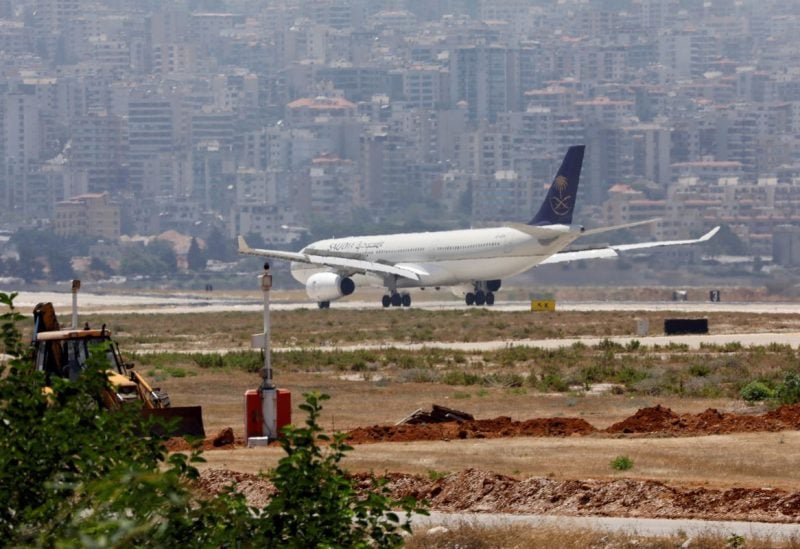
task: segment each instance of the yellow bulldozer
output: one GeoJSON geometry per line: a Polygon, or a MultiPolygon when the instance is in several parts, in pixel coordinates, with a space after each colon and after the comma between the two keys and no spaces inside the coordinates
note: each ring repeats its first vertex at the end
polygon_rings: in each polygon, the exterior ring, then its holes
{"type": "Polygon", "coordinates": [[[104,349],[108,363],[109,387],[98,397],[106,408],[112,410],[136,403],[140,404],[142,415],[146,418],[153,417],[163,419],[158,423],[171,426],[167,435],[176,436],[187,435],[205,437],[201,406],[181,407],[172,407],[167,393],[153,387],[133,369],[133,364],[123,360],[117,345],[104,325],[100,329],[76,328],[76,300],[73,298],[73,328],[61,329],[52,303],[40,303],[33,309],[34,327],[32,342],[35,369],[44,373],[47,386],[51,385],[54,376],[74,381],[86,366],[86,362],[93,347],[104,349]]]}

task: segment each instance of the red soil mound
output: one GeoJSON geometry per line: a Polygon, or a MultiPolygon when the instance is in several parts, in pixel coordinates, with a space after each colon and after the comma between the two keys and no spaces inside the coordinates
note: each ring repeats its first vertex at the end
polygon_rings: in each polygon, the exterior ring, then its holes
{"type": "Polygon", "coordinates": [[[607,428],[607,433],[665,433],[687,435],[700,435],[789,430],[800,428],[800,405],[792,405],[779,408],[761,415],[750,415],[721,412],[715,409],[708,409],[699,414],[677,414],[671,410],[660,406],[642,409],[632,416],[607,428]]]}
{"type": "Polygon", "coordinates": [[[543,478],[532,478],[521,480],[480,470],[469,469],[432,481],[417,476],[394,474],[389,476],[389,486],[395,496],[409,496],[430,501],[433,509],[444,511],[500,512],[517,513],[628,516],[642,516],[666,518],[690,518],[753,520],[781,522],[795,522],[800,520],[800,493],[769,489],[734,488],[726,490],[672,487],[658,481],[625,479],[615,480],[558,480],[543,478]]]}
{"type": "Polygon", "coordinates": [[[584,435],[595,431],[594,427],[581,418],[540,418],[523,421],[514,421],[508,417],[502,416],[493,419],[428,424],[385,426],[374,426],[354,429],[348,433],[348,443],[393,442],[424,440],[443,440],[477,438],[491,438],[525,436],[561,436],[584,435]]]}
{"type": "MultiPolygon", "coordinates": [[[[580,418],[539,418],[522,421],[515,421],[508,417],[501,416],[493,419],[427,424],[384,426],[379,425],[354,429],[348,433],[348,442],[356,444],[375,442],[403,442],[421,440],[444,440],[478,438],[492,438],[526,436],[579,436],[599,432],[592,425],[580,418]]],[[[665,434],[691,436],[734,433],[791,430],[800,429],[800,405],[784,406],[761,415],[752,415],[721,412],[712,408],[698,414],[680,414],[659,405],[655,407],[640,409],[632,416],[610,426],[603,431],[610,434],[665,434]]]]}
{"type": "Polygon", "coordinates": [[[670,409],[659,405],[655,407],[640,409],[632,416],[607,428],[606,431],[612,433],[633,433],[656,432],[666,431],[675,428],[680,421],[680,417],[670,409]]]}
{"type": "MultiPolygon", "coordinates": [[[[219,431],[215,436],[206,438],[200,442],[199,447],[203,451],[219,449],[230,449],[239,446],[245,446],[245,440],[235,438],[232,428],[226,427],[219,431]]],[[[164,444],[168,452],[189,451],[193,449],[192,445],[188,441],[181,437],[173,437],[166,440],[164,444]]]]}
{"type": "MultiPolygon", "coordinates": [[[[787,492],[775,489],[744,488],[718,489],[673,487],[657,481],[625,479],[611,480],[558,480],[543,478],[531,478],[522,480],[481,470],[467,469],[436,480],[402,473],[390,473],[385,477],[392,497],[399,498],[406,496],[429,500],[431,509],[448,512],[489,512],[541,514],[625,516],[663,518],[686,518],[780,522],[800,522],[800,492],[787,492]]],[[[218,493],[230,485],[245,496],[252,506],[263,506],[274,495],[275,489],[267,479],[259,476],[224,470],[208,470],[202,472],[196,486],[205,494],[218,493]]],[[[354,475],[358,490],[365,493],[372,484],[372,477],[365,473],[354,475]]]]}

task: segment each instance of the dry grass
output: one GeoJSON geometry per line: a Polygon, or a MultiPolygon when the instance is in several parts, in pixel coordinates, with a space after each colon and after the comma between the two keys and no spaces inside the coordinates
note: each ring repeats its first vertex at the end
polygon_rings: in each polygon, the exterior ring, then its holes
{"type": "MultiPolygon", "coordinates": [[[[481,398],[489,388],[507,388],[514,394],[563,393],[578,398],[597,383],[615,384],[605,388],[621,394],[664,398],[670,395],[710,398],[739,398],[741,388],[751,380],[758,379],[773,384],[781,382],[786,372],[797,367],[798,352],[786,346],[743,348],[731,345],[691,351],[682,347],[668,348],[632,348],[609,344],[602,344],[596,347],[580,345],[555,350],[521,347],[482,352],[469,352],[445,349],[403,350],[393,348],[349,351],[297,350],[273,354],[273,365],[278,375],[303,372],[316,372],[331,379],[347,379],[370,382],[382,387],[399,384],[420,383],[437,383],[452,386],[452,398],[467,400],[481,398]]],[[[150,376],[193,374],[192,366],[258,372],[262,360],[257,352],[244,351],[224,355],[164,353],[127,354],[150,376]]]]}
{"type": "MultiPolygon", "coordinates": [[[[663,549],[672,549],[683,546],[689,538],[685,534],[657,537],[645,537],[640,535],[553,527],[549,526],[535,527],[516,525],[484,527],[466,523],[458,527],[450,529],[446,532],[431,533],[419,531],[408,539],[405,546],[409,549],[491,549],[497,548],[512,549],[556,548],[565,549],[624,549],[628,548],[663,549]]],[[[706,549],[730,549],[734,547],[746,547],[750,549],[787,548],[800,548],[800,540],[775,541],[770,539],[752,538],[742,539],[742,545],[735,545],[733,537],[715,534],[706,534],[690,538],[688,547],[694,547],[706,549]]]]}
{"type": "MultiPolygon", "coordinates": [[[[634,317],[648,318],[654,331],[665,319],[676,314],[667,312],[628,313],[563,311],[544,314],[532,314],[528,312],[499,312],[477,308],[460,310],[430,311],[414,308],[394,310],[301,310],[272,312],[272,339],[275,346],[306,347],[320,345],[397,342],[451,341],[460,342],[571,337],[580,336],[634,336],[636,327],[634,317]]],[[[159,314],[93,315],[81,316],[81,322],[88,321],[93,327],[106,323],[123,346],[140,348],[203,349],[248,348],[250,334],[261,330],[261,312],[220,312],[216,313],[159,314]]],[[[708,313],[712,333],[730,333],[760,331],[800,331],[800,315],[732,313],[708,313]]]]}
{"type": "MultiPolygon", "coordinates": [[[[612,395],[579,396],[567,393],[544,394],[497,387],[455,387],[438,383],[386,383],[382,381],[352,381],[338,378],[338,373],[312,373],[276,371],[278,385],[292,390],[295,412],[304,392],[317,391],[330,394],[333,398],[326,403],[322,424],[328,430],[343,430],[378,424],[393,424],[419,408],[427,408],[436,403],[462,409],[479,418],[489,418],[505,415],[517,420],[538,417],[582,417],[600,429],[634,414],[640,408],[662,404],[680,412],[697,413],[711,407],[727,410],[749,409],[741,402],[723,399],[612,395]]],[[[256,388],[260,382],[258,374],[232,370],[206,370],[188,364],[184,366],[189,375],[181,378],[170,377],[154,383],[168,392],[174,405],[203,405],[209,433],[228,425],[240,432],[243,419],[243,395],[245,390],[256,388]]],[[[142,367],[142,372],[147,373],[149,369],[142,367]]]]}

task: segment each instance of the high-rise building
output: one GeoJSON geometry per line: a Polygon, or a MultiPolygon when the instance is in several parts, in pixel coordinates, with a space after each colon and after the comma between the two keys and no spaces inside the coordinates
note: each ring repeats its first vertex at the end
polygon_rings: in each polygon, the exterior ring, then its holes
{"type": "Polygon", "coordinates": [[[451,87],[450,97],[453,102],[465,101],[469,118],[473,120],[485,119],[494,122],[498,113],[519,109],[518,75],[514,69],[514,52],[507,47],[501,46],[477,45],[456,48],[451,54],[450,65],[451,87]]]}
{"type": "Polygon", "coordinates": [[[181,126],[178,102],[172,97],[152,88],[142,87],[132,91],[128,106],[128,119],[130,178],[130,190],[136,193],[142,193],[146,196],[154,196],[154,189],[144,178],[144,163],[151,157],[160,153],[170,153],[175,148],[181,126]]]}
{"type": "MultiPolygon", "coordinates": [[[[39,161],[43,148],[43,130],[38,98],[34,94],[20,91],[5,94],[3,105],[3,154],[2,158],[4,179],[3,206],[10,210],[15,210],[23,215],[35,206],[36,197],[31,196],[28,181],[33,165],[39,161]]],[[[26,92],[33,92],[29,88],[26,92]]]]}
{"type": "Polygon", "coordinates": [[[91,113],[75,120],[71,128],[72,142],[68,152],[69,164],[76,169],[87,173],[89,192],[118,191],[125,189],[127,185],[127,150],[128,146],[127,129],[123,118],[101,111],[91,113]]]}

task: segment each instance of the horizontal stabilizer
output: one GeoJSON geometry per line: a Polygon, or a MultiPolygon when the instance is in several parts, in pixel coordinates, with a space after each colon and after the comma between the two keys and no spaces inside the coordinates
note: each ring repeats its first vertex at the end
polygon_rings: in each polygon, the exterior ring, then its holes
{"type": "Polygon", "coordinates": [[[538,226],[519,223],[508,223],[506,226],[517,230],[538,239],[551,239],[560,236],[569,231],[569,227],[565,225],[538,226]]]}
{"type": "Polygon", "coordinates": [[[681,245],[697,244],[705,242],[709,240],[719,231],[720,227],[717,226],[702,236],[696,239],[665,241],[661,241],[629,244],[610,246],[617,251],[627,251],[652,248],[657,247],[681,245]]]}
{"type": "Polygon", "coordinates": [[[662,219],[660,218],[654,218],[646,220],[613,226],[595,228],[583,231],[582,236],[586,236],[624,229],[656,223],[662,219]]]}

